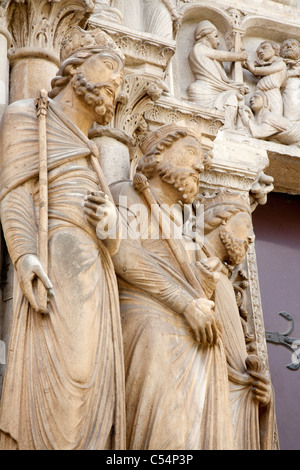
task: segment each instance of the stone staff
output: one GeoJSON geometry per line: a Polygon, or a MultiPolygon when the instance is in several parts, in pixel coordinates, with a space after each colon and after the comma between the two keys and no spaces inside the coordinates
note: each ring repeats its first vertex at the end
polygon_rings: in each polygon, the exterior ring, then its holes
{"type": "MultiPolygon", "coordinates": [[[[39,153],[39,213],[38,236],[38,255],[41,263],[46,274],[48,273],[48,181],[47,134],[46,123],[48,104],[48,95],[46,90],[42,89],[39,96],[36,101],[38,125],[39,153]]],[[[37,296],[39,312],[44,314],[48,313],[47,308],[48,295],[47,290],[41,280],[37,279],[37,296]]]]}
{"type": "MultiPolygon", "coordinates": [[[[171,233],[170,236],[165,236],[164,238],[166,239],[174,255],[177,262],[178,262],[182,269],[186,279],[190,284],[198,293],[200,297],[206,297],[206,296],[188,262],[187,262],[185,254],[183,253],[175,239],[172,238],[171,233]]],[[[142,193],[144,197],[149,208],[153,210],[154,207],[158,209],[155,213],[156,218],[158,219],[158,223],[163,235],[164,236],[164,233],[162,219],[163,215],[158,203],[152,193],[150,185],[145,175],[139,173],[135,173],[133,180],[133,185],[137,192],[142,193]]]]}

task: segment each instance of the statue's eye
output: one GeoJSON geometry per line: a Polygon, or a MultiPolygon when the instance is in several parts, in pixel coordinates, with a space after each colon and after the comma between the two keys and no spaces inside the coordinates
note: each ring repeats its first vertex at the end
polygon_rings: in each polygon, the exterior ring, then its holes
{"type": "Polygon", "coordinates": [[[107,68],[111,70],[115,67],[114,66],[112,62],[110,61],[105,61],[104,63],[107,68]]]}

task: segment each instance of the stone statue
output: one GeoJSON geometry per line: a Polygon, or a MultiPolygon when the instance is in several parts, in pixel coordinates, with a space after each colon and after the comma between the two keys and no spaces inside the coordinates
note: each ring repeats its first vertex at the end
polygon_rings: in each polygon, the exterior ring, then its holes
{"type": "Polygon", "coordinates": [[[209,259],[217,256],[222,263],[222,267],[213,297],[216,317],[221,326],[222,338],[226,353],[228,368],[228,375],[234,434],[234,449],[245,450],[272,449],[275,429],[273,395],[270,381],[262,366],[262,361],[256,356],[247,354],[244,332],[234,290],[229,276],[231,268],[240,264],[245,258],[249,244],[254,239],[250,209],[247,200],[242,197],[240,193],[228,190],[220,190],[215,194],[203,196],[200,201],[204,206],[204,230],[205,242],[202,250],[205,257],[209,259]]]}
{"type": "Polygon", "coordinates": [[[281,90],[283,102],[283,116],[292,121],[300,121],[300,47],[299,42],[295,39],[287,39],[280,45],[280,54],[287,66],[287,77],[283,85],[281,90]]]}
{"type": "Polygon", "coordinates": [[[250,103],[251,111],[248,107],[242,106],[239,109],[239,113],[242,121],[252,138],[273,140],[284,145],[300,145],[300,122],[293,122],[281,115],[271,112],[268,95],[257,90],[250,99],[250,103]]]}
{"type": "Polygon", "coordinates": [[[99,240],[83,209],[84,198],[88,192],[97,196],[103,211],[103,224],[116,216],[116,210],[109,198],[109,192],[97,162],[97,146],[86,137],[91,124],[96,120],[103,125],[108,123],[113,115],[117,96],[122,82],[124,59],[109,36],[100,30],[84,31],[76,27],[64,44],[61,56],[62,62],[48,99],[42,94],[44,104],[37,111],[34,99],[19,101],[9,106],[3,118],[1,128],[1,220],[9,252],[17,274],[14,291],[14,314],[7,367],[3,388],[0,423],[2,449],[68,450],[73,449],[124,449],[124,381],[121,332],[117,284],[110,254],[118,249],[118,238],[99,240]],[[48,200],[42,200],[45,181],[38,178],[45,173],[39,170],[46,149],[46,177],[48,200]],[[47,307],[43,306],[38,297],[40,284],[49,291],[47,307]],[[45,258],[45,250],[48,255],[48,273],[40,258],[45,258]],[[46,232],[46,250],[42,242],[46,232]],[[48,209],[45,220],[45,207],[47,203],[48,209]],[[41,226],[42,214],[45,226],[41,226]]]}
{"type": "Polygon", "coordinates": [[[195,32],[195,44],[189,55],[189,63],[192,71],[195,77],[195,82],[189,85],[187,92],[189,100],[200,104],[201,106],[220,110],[225,110],[225,126],[234,129],[237,124],[237,110],[239,102],[243,100],[243,96],[249,89],[242,83],[238,83],[228,77],[223,66],[222,62],[227,62],[246,61],[247,55],[246,51],[238,52],[231,52],[216,49],[219,45],[218,31],[214,25],[209,21],[202,21],[197,26],[195,32]]]}
{"type": "Polygon", "coordinates": [[[144,20],[145,30],[152,33],[169,39],[173,39],[173,23],[175,31],[178,29],[178,22],[180,17],[177,11],[176,6],[176,0],[144,0],[144,20]]]}
{"type": "Polygon", "coordinates": [[[197,261],[197,242],[189,231],[183,230],[183,218],[186,211],[193,219],[191,205],[198,191],[199,175],[205,167],[200,133],[179,124],[170,124],[148,134],[141,144],[143,156],[139,162],[133,182],[118,182],[111,185],[111,190],[123,221],[122,231],[123,235],[119,250],[113,258],[119,284],[125,363],[127,430],[127,450],[232,449],[233,442],[226,359],[213,309],[214,304],[210,299],[217,279],[219,259],[197,261]]]}
{"type": "Polygon", "coordinates": [[[259,78],[259,79],[256,85],[256,91],[260,91],[266,95],[268,99],[270,107],[270,111],[275,114],[279,115],[283,115],[283,102],[281,94],[281,88],[286,78],[286,65],[281,57],[279,57],[279,46],[275,43],[271,41],[263,41],[259,46],[256,51],[258,59],[255,63],[248,61],[242,63],[243,67],[259,78]]]}

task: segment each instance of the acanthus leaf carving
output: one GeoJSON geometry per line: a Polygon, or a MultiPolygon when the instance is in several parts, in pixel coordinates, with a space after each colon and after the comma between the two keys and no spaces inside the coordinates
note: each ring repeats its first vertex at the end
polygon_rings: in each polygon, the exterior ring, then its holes
{"type": "Polygon", "coordinates": [[[7,20],[8,28],[12,36],[14,49],[16,50],[21,48],[30,47],[45,49],[59,56],[60,42],[71,26],[79,24],[83,27],[94,8],[94,0],[30,0],[27,3],[22,0],[11,0],[7,6],[7,20]]]}

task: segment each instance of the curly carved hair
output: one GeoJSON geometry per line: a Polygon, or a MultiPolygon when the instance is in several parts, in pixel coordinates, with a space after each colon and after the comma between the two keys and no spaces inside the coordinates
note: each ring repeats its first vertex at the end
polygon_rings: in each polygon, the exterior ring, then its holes
{"type": "Polygon", "coordinates": [[[212,209],[208,208],[204,213],[204,234],[208,234],[220,226],[223,222],[223,221],[227,222],[232,216],[240,212],[247,212],[246,207],[244,211],[241,206],[239,206],[232,204],[233,205],[219,206],[214,206],[212,209]]]}
{"type": "MultiPolygon", "coordinates": [[[[89,49],[85,51],[79,51],[68,58],[62,62],[56,75],[57,76],[52,79],[51,84],[52,90],[48,94],[49,97],[53,99],[67,86],[69,82],[76,72],[79,67],[88,59],[94,55],[102,52],[96,48],[94,49],[89,49]]],[[[113,50],[109,50],[110,54],[118,56],[113,50]]]]}
{"type": "MultiPolygon", "coordinates": [[[[136,171],[142,173],[149,179],[153,177],[155,172],[158,165],[161,161],[160,157],[166,149],[170,148],[174,143],[183,138],[188,136],[187,132],[183,130],[178,130],[167,136],[156,144],[153,150],[147,154],[142,156],[138,163],[136,171]]],[[[207,169],[211,166],[212,158],[209,152],[205,152],[204,157],[204,168],[207,169]]]]}
{"type": "Polygon", "coordinates": [[[54,98],[66,87],[73,76],[76,72],[76,69],[80,67],[86,60],[99,51],[91,49],[92,50],[86,51],[83,55],[83,52],[76,53],[69,58],[62,62],[56,75],[57,76],[52,79],[51,84],[52,90],[48,94],[50,98],[54,98]]]}

